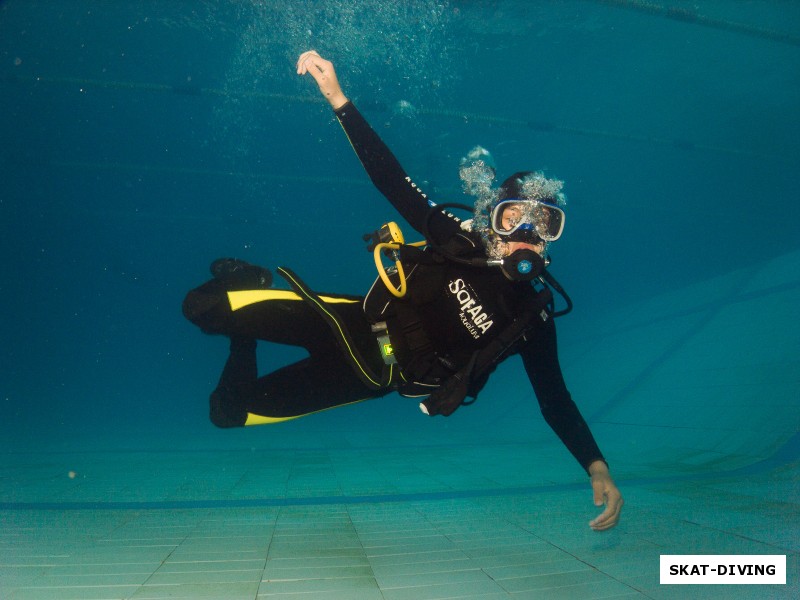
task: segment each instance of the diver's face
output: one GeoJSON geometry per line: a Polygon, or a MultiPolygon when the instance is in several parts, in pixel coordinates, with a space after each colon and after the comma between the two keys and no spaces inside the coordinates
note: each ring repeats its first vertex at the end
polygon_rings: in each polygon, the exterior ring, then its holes
{"type": "Polygon", "coordinates": [[[503,211],[501,219],[503,230],[509,231],[519,224],[523,216],[521,204],[509,204],[503,211]]]}
{"type": "MultiPolygon", "coordinates": [[[[523,217],[521,205],[517,204],[511,204],[503,211],[502,218],[502,224],[504,229],[509,230],[516,226],[523,217]]],[[[540,242],[536,244],[532,244],[527,242],[515,241],[504,242],[508,255],[517,250],[524,249],[531,250],[543,256],[544,248],[544,243],[540,242]]]]}

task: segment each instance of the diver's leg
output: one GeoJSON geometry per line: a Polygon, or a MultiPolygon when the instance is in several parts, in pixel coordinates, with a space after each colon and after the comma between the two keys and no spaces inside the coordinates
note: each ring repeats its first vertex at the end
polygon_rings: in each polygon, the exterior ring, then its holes
{"type": "Polygon", "coordinates": [[[264,424],[299,417],[328,409],[382,396],[390,392],[390,388],[375,389],[369,388],[356,376],[351,365],[337,351],[336,355],[325,357],[311,357],[279,369],[257,380],[252,389],[252,393],[245,403],[247,415],[246,424],[264,424]]]}
{"type": "Polygon", "coordinates": [[[230,353],[222,372],[217,387],[210,396],[210,420],[220,428],[236,427],[244,425],[247,416],[246,399],[252,397],[254,386],[257,380],[256,339],[233,337],[230,343],[230,353]]]}
{"type": "Polygon", "coordinates": [[[206,333],[212,334],[221,333],[234,334],[230,331],[233,321],[227,292],[234,291],[271,288],[272,274],[265,268],[249,264],[236,259],[217,259],[210,266],[213,279],[190,291],[185,297],[182,307],[184,316],[199,327],[206,333]]]}
{"type": "MultiPolygon", "coordinates": [[[[248,419],[248,413],[261,417],[260,422],[285,419],[385,394],[388,390],[375,391],[365,386],[354,373],[353,368],[326,322],[307,303],[291,292],[271,289],[257,301],[233,311],[226,292],[259,288],[251,282],[216,277],[189,293],[184,303],[184,314],[206,333],[226,335],[231,338],[230,354],[217,387],[210,397],[210,416],[213,423],[221,427],[241,427],[248,419]],[[308,350],[311,357],[258,379],[256,360],[256,339],[303,347],[308,350]]],[[[359,297],[337,295],[334,309],[350,332],[353,349],[358,349],[371,370],[380,372],[382,364],[375,340],[362,310],[359,297]]]]}
{"type": "MultiPolygon", "coordinates": [[[[255,340],[235,337],[231,339],[231,353],[216,389],[211,396],[211,421],[219,427],[234,427],[243,425],[271,423],[306,415],[327,409],[385,395],[390,392],[391,388],[375,389],[366,385],[356,373],[348,352],[343,349],[327,328],[317,323],[314,343],[306,346],[311,356],[259,378],[257,374],[255,340]]],[[[363,366],[374,373],[381,373],[383,365],[374,337],[363,325],[357,327],[357,321],[364,316],[351,310],[348,319],[352,335],[351,342],[357,347],[361,347],[363,366]]]]}
{"type": "Polygon", "coordinates": [[[350,365],[344,361],[328,360],[320,361],[310,357],[279,369],[261,378],[255,378],[255,341],[233,339],[231,345],[231,353],[217,387],[210,396],[210,420],[217,426],[223,428],[238,427],[247,424],[259,424],[276,422],[303,416],[331,408],[385,395],[392,390],[388,388],[377,390],[368,388],[355,376],[350,365]]]}
{"type": "MultiPolygon", "coordinates": [[[[320,337],[320,332],[329,330],[329,326],[311,306],[292,291],[259,287],[265,283],[258,271],[243,273],[236,272],[233,277],[216,277],[188,293],[183,303],[183,312],[186,318],[199,327],[204,333],[222,335],[230,337],[248,337],[283,344],[313,348],[320,337]],[[255,300],[233,310],[227,292],[244,291],[248,290],[264,290],[255,300]]],[[[357,337],[365,331],[369,333],[369,326],[361,310],[362,297],[337,294],[325,296],[333,299],[332,307],[336,313],[342,313],[349,327],[355,327],[357,337]]],[[[374,347],[374,338],[370,341],[374,347]]]]}

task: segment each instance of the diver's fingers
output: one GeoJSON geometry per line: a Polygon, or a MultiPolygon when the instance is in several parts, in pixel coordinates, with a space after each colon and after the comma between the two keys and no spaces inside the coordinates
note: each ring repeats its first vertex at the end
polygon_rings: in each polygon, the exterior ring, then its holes
{"type": "Polygon", "coordinates": [[[303,75],[307,71],[306,62],[309,55],[315,51],[311,50],[313,51],[308,51],[301,53],[297,60],[296,67],[298,75],[303,75]]]}
{"type": "Polygon", "coordinates": [[[309,70],[309,65],[313,64],[313,60],[315,57],[322,60],[318,53],[313,50],[302,53],[298,59],[297,64],[297,71],[298,75],[302,75],[306,74],[309,70]]]}
{"type": "Polygon", "coordinates": [[[315,80],[323,96],[331,105],[334,109],[338,109],[348,102],[347,98],[344,94],[338,81],[337,75],[332,62],[324,59],[317,53],[314,50],[305,52],[298,58],[297,71],[299,75],[310,74],[315,80]]]}
{"type": "Polygon", "coordinates": [[[619,517],[619,512],[609,505],[603,513],[590,522],[590,527],[596,531],[603,531],[612,528],[617,524],[619,517]]]}
{"type": "MultiPolygon", "coordinates": [[[[589,523],[590,527],[596,531],[601,531],[609,529],[617,525],[624,502],[623,498],[616,488],[602,490],[601,497],[605,499],[606,509],[597,517],[589,523]]],[[[599,490],[595,489],[595,504],[597,504],[599,490]]]]}
{"type": "Polygon", "coordinates": [[[310,55],[306,60],[307,72],[312,75],[322,89],[326,86],[338,86],[338,81],[335,70],[332,63],[316,55],[310,55]]]}

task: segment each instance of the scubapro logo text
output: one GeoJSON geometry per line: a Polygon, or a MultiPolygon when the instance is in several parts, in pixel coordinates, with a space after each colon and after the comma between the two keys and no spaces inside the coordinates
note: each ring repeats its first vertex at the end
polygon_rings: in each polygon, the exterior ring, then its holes
{"type": "Polygon", "coordinates": [[[475,298],[475,292],[461,279],[457,279],[450,282],[448,287],[450,292],[456,299],[460,307],[460,316],[462,323],[472,336],[473,338],[478,339],[492,327],[493,322],[489,316],[475,298]]]}

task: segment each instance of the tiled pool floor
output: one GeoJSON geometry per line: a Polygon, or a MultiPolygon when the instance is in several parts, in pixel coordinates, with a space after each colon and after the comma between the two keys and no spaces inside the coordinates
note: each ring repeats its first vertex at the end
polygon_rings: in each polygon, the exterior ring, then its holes
{"type": "Polygon", "coordinates": [[[799,471],[796,461],[738,472],[685,476],[625,476],[622,464],[618,482],[627,499],[622,521],[615,530],[596,534],[586,525],[596,512],[587,483],[567,460],[539,460],[552,449],[527,444],[482,445],[479,460],[463,449],[438,448],[433,462],[430,448],[393,448],[150,453],[27,454],[5,455],[2,469],[0,530],[0,599],[17,600],[163,599],[265,599],[420,600],[454,598],[504,599],[553,598],[797,598],[800,542],[799,471]],[[660,554],[787,554],[787,586],[659,586],[660,554]]]}

